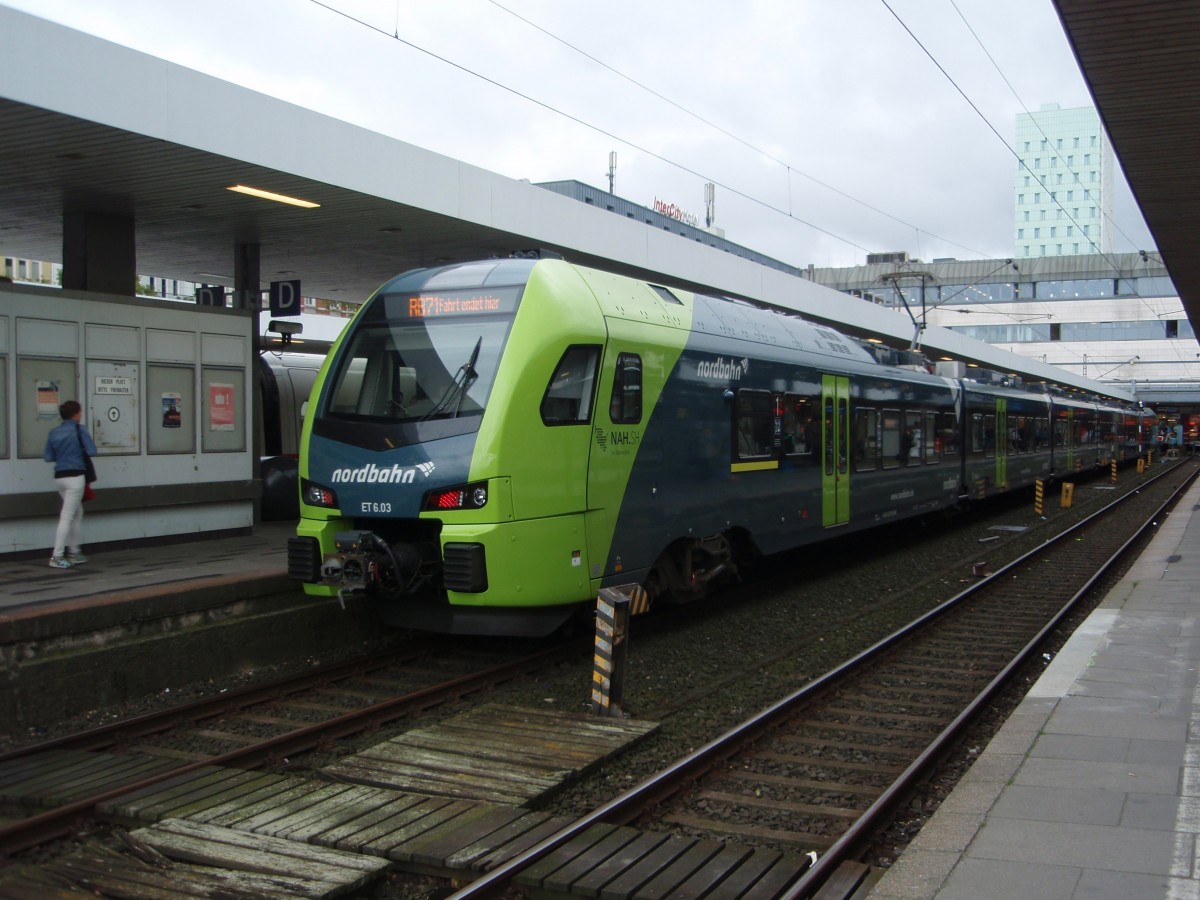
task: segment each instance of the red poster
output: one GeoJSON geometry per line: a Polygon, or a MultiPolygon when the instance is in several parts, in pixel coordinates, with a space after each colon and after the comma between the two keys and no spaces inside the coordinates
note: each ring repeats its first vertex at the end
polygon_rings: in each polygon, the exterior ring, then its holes
{"type": "Polygon", "coordinates": [[[234,386],[230,384],[211,383],[209,387],[209,428],[213,431],[234,431],[235,415],[235,401],[234,386]]]}

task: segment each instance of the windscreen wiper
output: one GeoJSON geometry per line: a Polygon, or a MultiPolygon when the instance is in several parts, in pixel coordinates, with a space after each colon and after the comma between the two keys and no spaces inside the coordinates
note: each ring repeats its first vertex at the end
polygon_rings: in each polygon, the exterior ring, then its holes
{"type": "Polygon", "coordinates": [[[480,335],[467,362],[460,366],[453,381],[436,405],[422,417],[421,421],[425,421],[443,412],[451,402],[455,403],[452,418],[456,418],[460,411],[463,399],[470,388],[479,376],[475,368],[483,341],[480,335]]]}

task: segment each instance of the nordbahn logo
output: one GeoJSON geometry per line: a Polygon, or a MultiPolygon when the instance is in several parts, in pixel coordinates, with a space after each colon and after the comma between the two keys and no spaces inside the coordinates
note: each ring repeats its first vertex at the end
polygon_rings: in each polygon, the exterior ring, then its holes
{"type": "Polygon", "coordinates": [[[749,368],[749,359],[744,357],[741,361],[734,360],[726,361],[723,357],[719,357],[715,360],[700,361],[697,365],[696,373],[699,378],[714,379],[724,381],[738,381],[749,368]]]}
{"type": "Polygon", "coordinates": [[[410,467],[395,465],[388,467],[381,467],[371,464],[356,468],[342,468],[333,470],[332,483],[360,483],[403,484],[412,483],[419,471],[427,479],[435,469],[435,463],[427,462],[410,467]]]}

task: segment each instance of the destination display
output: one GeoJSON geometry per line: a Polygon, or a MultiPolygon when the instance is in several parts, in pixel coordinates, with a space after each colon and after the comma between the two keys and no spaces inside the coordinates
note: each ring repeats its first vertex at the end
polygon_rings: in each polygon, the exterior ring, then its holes
{"type": "Polygon", "coordinates": [[[513,312],[516,308],[518,295],[516,291],[500,291],[491,292],[440,292],[389,298],[389,313],[401,315],[411,319],[423,319],[446,318],[513,312]]]}

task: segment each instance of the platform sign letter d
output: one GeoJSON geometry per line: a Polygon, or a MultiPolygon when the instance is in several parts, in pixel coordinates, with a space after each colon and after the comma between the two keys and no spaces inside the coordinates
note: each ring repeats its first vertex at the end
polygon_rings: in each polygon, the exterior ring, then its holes
{"type": "Polygon", "coordinates": [[[301,281],[297,280],[287,281],[270,282],[269,304],[271,316],[281,317],[301,315],[301,281]]]}

